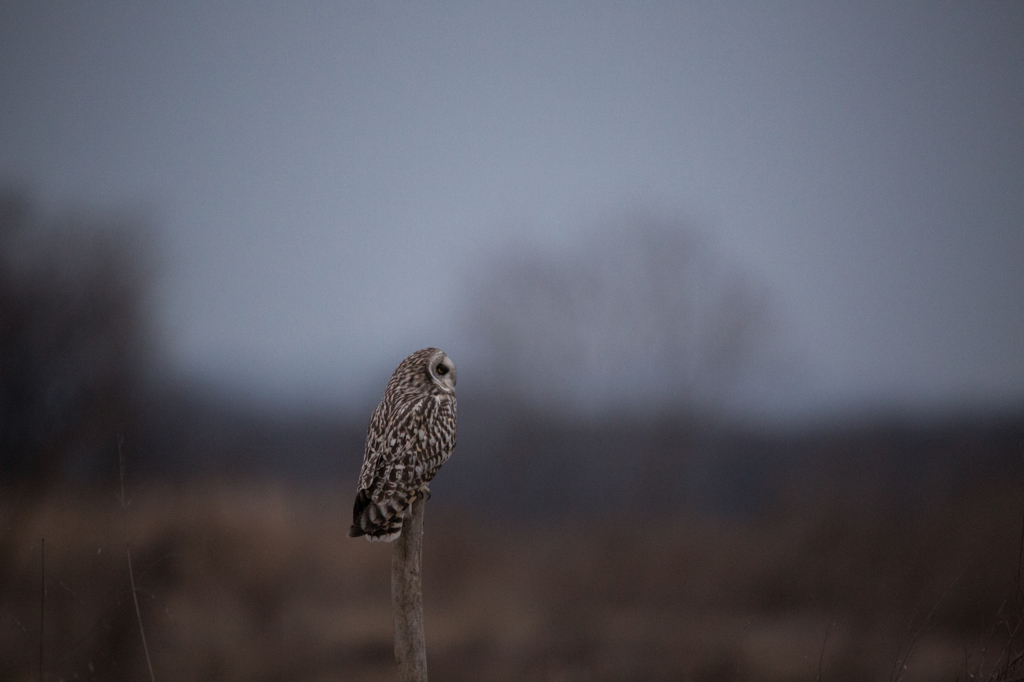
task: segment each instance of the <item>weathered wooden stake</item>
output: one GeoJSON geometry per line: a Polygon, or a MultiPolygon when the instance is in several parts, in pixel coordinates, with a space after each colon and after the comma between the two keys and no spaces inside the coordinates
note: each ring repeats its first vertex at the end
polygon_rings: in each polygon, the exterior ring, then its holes
{"type": "Polygon", "coordinates": [[[423,520],[425,501],[423,496],[419,496],[413,503],[403,522],[401,535],[393,542],[392,555],[392,594],[395,624],[395,654],[399,669],[399,682],[427,682],[427,666],[424,635],[421,576],[421,566],[423,531],[423,520]]]}

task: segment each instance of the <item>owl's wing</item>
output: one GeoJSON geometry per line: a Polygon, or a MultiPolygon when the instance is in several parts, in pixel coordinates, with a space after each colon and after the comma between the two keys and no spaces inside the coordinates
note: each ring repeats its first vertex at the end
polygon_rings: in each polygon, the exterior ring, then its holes
{"type": "Polygon", "coordinates": [[[371,499],[378,504],[393,497],[397,489],[409,493],[420,488],[432,479],[440,466],[450,455],[455,444],[454,417],[454,407],[449,400],[439,400],[433,396],[427,396],[409,403],[395,411],[389,423],[382,432],[379,455],[365,486],[360,486],[370,490],[371,499]]]}
{"type": "Polygon", "coordinates": [[[357,490],[369,489],[372,484],[384,450],[384,435],[388,429],[388,422],[389,412],[387,404],[383,400],[373,412],[368,426],[364,456],[364,460],[361,470],[357,490]]]}

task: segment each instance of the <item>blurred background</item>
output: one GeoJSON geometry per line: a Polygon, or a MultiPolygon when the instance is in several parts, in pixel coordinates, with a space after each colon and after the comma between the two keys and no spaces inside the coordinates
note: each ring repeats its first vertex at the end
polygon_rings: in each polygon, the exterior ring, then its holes
{"type": "Polygon", "coordinates": [[[368,417],[400,359],[423,346],[442,347],[459,367],[459,447],[434,482],[427,513],[424,582],[430,671],[440,679],[707,680],[1019,679],[1024,606],[1024,6],[1019,3],[533,3],[0,3],[0,679],[149,679],[140,618],[158,680],[392,680],[389,547],[346,539],[368,417]],[[141,618],[133,605],[125,543],[131,546],[141,618]]]}

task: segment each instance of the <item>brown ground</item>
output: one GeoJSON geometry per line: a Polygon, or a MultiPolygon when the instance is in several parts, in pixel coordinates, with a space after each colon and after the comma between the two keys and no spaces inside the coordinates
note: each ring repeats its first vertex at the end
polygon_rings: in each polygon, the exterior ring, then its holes
{"type": "MultiPolygon", "coordinates": [[[[924,518],[845,518],[838,514],[786,514],[741,524],[682,517],[636,530],[636,520],[588,521],[534,529],[472,523],[432,502],[427,505],[424,578],[427,645],[432,680],[817,680],[910,680],[965,679],[965,666],[992,665],[1022,612],[1014,578],[1018,563],[1022,502],[1012,494],[995,494],[924,518]],[[905,670],[896,665],[912,646],[905,670]]],[[[197,489],[145,489],[135,494],[127,515],[142,617],[157,680],[393,680],[388,546],[345,538],[351,503],[346,495],[256,485],[197,489]]],[[[46,680],[148,680],[129,583],[121,508],[117,495],[59,495],[30,506],[9,490],[0,501],[0,680],[38,680],[40,601],[40,538],[45,538],[46,586],[43,663],[46,680]]]]}

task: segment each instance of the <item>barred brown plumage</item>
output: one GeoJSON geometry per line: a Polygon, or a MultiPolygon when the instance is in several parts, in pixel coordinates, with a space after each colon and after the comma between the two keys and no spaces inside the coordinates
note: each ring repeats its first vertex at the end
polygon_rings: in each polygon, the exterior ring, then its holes
{"type": "Polygon", "coordinates": [[[365,453],[358,485],[349,537],[366,536],[368,540],[391,541],[400,535],[405,512],[417,495],[430,494],[427,485],[451,454],[456,444],[456,371],[454,363],[440,350],[428,347],[411,354],[400,363],[388,383],[382,400],[373,413],[368,428],[365,453]]]}

